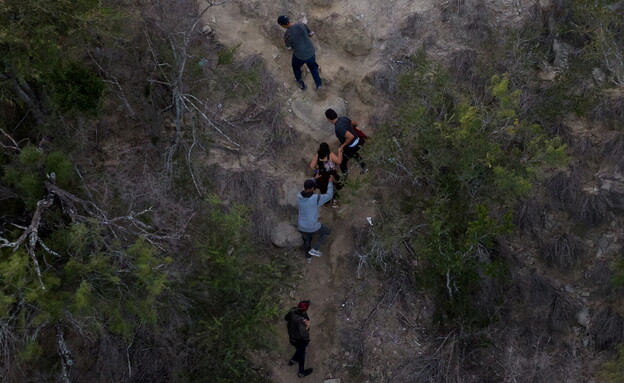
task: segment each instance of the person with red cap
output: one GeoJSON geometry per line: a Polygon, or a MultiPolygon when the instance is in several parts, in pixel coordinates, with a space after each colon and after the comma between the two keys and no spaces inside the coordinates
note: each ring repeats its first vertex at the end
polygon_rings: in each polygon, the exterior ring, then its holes
{"type": "Polygon", "coordinates": [[[308,316],[307,311],[311,303],[309,300],[304,300],[299,302],[297,306],[290,309],[284,318],[287,323],[287,327],[290,344],[295,347],[296,351],[287,365],[291,366],[297,363],[299,368],[297,377],[302,378],[309,375],[313,372],[312,368],[305,369],[305,362],[306,348],[310,341],[309,331],[310,327],[310,320],[308,316]]]}

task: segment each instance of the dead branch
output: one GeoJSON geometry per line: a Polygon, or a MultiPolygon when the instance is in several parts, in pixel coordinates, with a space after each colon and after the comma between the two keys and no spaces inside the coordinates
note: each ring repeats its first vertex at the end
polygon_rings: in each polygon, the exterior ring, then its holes
{"type": "Polygon", "coordinates": [[[119,94],[118,96],[127,108],[129,112],[131,117],[135,117],[135,112],[134,110],[128,101],[121,85],[115,76],[108,74],[90,52],[88,53],[92,60],[98,67],[102,73],[106,76],[110,78],[110,80],[104,80],[104,81],[116,86],[119,90],[119,94]]]}
{"type": "Polygon", "coordinates": [[[56,324],[55,326],[58,351],[61,358],[62,376],[63,382],[70,383],[71,381],[69,378],[69,372],[74,362],[72,354],[68,347],[66,342],[64,338],[64,334],[62,329],[60,325],[56,324]]]}
{"type": "Polygon", "coordinates": [[[37,202],[37,206],[30,224],[16,241],[10,242],[5,238],[0,237],[0,248],[8,247],[13,249],[14,253],[23,243],[32,261],[42,290],[46,290],[45,285],[43,284],[41,268],[35,254],[35,248],[37,243],[41,243],[38,234],[38,230],[40,225],[43,212],[53,204],[54,196],[52,193],[48,193],[48,195],[43,199],[37,202]],[[28,242],[26,243],[27,238],[28,242]]]}
{"type": "Polygon", "coordinates": [[[9,140],[11,144],[7,145],[6,145],[1,142],[0,143],[0,147],[7,149],[17,150],[18,154],[22,150],[20,149],[18,144],[12,136],[10,135],[4,130],[0,128],[0,133],[4,136],[9,140]]]}

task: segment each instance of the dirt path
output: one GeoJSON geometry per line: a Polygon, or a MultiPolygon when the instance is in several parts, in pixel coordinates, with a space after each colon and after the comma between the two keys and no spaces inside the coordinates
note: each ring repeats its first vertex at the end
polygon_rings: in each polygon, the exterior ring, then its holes
{"type": "MultiPolygon", "coordinates": [[[[229,46],[239,45],[238,52],[243,56],[254,54],[261,55],[283,92],[287,121],[307,139],[296,144],[301,157],[293,161],[302,164],[301,172],[281,171],[283,184],[299,185],[305,177],[305,165],[320,141],[326,141],[335,146],[332,126],[326,122],[322,113],[327,108],[341,109],[364,125],[375,103],[363,78],[380,68],[389,49],[383,39],[397,27],[395,20],[416,11],[425,12],[432,7],[433,1],[398,0],[378,3],[364,0],[324,1],[238,0],[214,8],[205,14],[204,22],[211,27],[219,41],[229,46]],[[305,79],[309,86],[308,92],[301,92],[296,85],[290,65],[291,52],[284,48],[282,39],[283,31],[275,22],[279,14],[287,14],[294,20],[304,18],[317,34],[313,40],[317,48],[316,57],[321,67],[325,90],[325,97],[319,97],[311,87],[312,80],[308,73],[305,79]]],[[[339,209],[323,207],[321,221],[332,228],[332,235],[322,250],[325,255],[321,258],[314,257],[312,264],[303,266],[303,279],[293,297],[283,297],[292,306],[301,299],[310,299],[313,303],[309,312],[311,319],[311,342],[305,366],[316,370],[305,382],[322,382],[330,378],[340,378],[342,383],[350,382],[348,376],[331,376],[330,365],[335,364],[340,348],[336,318],[344,318],[344,313],[339,313],[354,282],[352,225],[367,225],[366,217],[374,214],[374,203],[370,197],[359,202],[357,213],[347,204],[339,209]]],[[[278,383],[298,382],[296,366],[287,366],[288,359],[294,350],[288,343],[283,321],[276,323],[278,330],[278,349],[269,354],[269,362],[272,366],[272,381],[278,383]]]]}

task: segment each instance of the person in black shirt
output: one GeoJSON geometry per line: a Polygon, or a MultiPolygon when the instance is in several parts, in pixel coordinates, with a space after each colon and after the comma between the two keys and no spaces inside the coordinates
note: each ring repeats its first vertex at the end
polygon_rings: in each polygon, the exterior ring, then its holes
{"type": "Polygon", "coordinates": [[[362,158],[358,153],[363,144],[363,142],[354,131],[353,126],[353,122],[347,117],[338,117],[337,113],[332,109],[326,109],[325,115],[329,122],[335,125],[335,134],[341,144],[340,148],[343,152],[343,158],[339,168],[345,177],[348,173],[348,169],[347,164],[350,158],[355,158],[360,165],[362,174],[366,173],[368,170],[362,158]]]}
{"type": "Polygon", "coordinates": [[[303,90],[307,89],[302,77],[301,67],[306,63],[314,80],[318,92],[322,86],[322,81],[319,72],[319,66],[316,62],[315,57],[315,49],[310,38],[315,33],[310,30],[306,24],[301,23],[292,23],[287,16],[282,15],[277,20],[278,24],[286,30],[284,37],[285,44],[288,49],[293,49],[293,53],[291,63],[294,75],[299,86],[303,90]]]}
{"type": "Polygon", "coordinates": [[[300,301],[296,307],[291,308],[284,318],[287,323],[287,327],[290,343],[294,346],[296,350],[288,364],[291,366],[297,363],[299,368],[298,375],[300,379],[311,374],[313,370],[312,368],[306,369],[304,366],[305,362],[306,348],[310,341],[309,331],[310,327],[310,320],[308,316],[307,311],[311,303],[308,299],[303,301],[300,301]]]}

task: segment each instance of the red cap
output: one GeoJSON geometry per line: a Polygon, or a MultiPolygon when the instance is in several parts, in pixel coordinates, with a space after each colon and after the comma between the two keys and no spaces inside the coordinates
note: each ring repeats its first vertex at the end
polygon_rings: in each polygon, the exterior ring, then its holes
{"type": "Polygon", "coordinates": [[[299,302],[297,307],[298,309],[303,311],[307,311],[309,307],[311,302],[308,300],[304,300],[306,301],[301,301],[299,302]]]}

